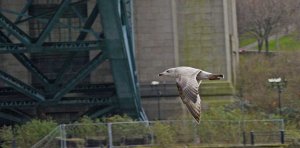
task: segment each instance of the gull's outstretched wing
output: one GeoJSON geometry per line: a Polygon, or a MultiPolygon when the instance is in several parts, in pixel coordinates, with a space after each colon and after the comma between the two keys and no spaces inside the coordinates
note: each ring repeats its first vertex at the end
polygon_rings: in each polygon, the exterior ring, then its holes
{"type": "Polygon", "coordinates": [[[196,121],[199,123],[200,119],[201,109],[201,101],[198,90],[199,86],[199,84],[197,80],[196,81],[196,77],[198,73],[196,73],[190,77],[186,76],[180,76],[177,80],[177,86],[179,93],[180,96],[183,102],[187,107],[190,112],[196,121]]]}

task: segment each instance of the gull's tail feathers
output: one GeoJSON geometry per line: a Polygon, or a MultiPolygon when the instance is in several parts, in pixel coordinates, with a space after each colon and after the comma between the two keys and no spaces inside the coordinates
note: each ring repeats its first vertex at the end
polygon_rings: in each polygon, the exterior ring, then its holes
{"type": "Polygon", "coordinates": [[[210,80],[219,80],[225,77],[223,76],[225,75],[219,74],[212,74],[207,78],[210,80]]]}

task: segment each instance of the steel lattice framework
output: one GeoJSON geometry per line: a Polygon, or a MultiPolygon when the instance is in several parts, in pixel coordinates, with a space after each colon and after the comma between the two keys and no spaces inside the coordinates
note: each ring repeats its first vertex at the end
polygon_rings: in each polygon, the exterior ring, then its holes
{"type": "Polygon", "coordinates": [[[5,71],[0,69],[0,80],[4,82],[7,87],[0,87],[0,117],[3,121],[14,122],[22,122],[34,117],[39,114],[38,112],[44,113],[43,109],[50,108],[64,108],[67,112],[69,107],[79,108],[80,116],[84,115],[88,115],[94,118],[108,114],[121,113],[125,113],[135,118],[144,119],[146,118],[140,104],[140,97],[134,57],[131,16],[131,0],[61,0],[53,9],[43,12],[35,12],[32,16],[29,12],[33,5],[33,0],[28,0],[19,13],[12,8],[1,6],[0,11],[0,54],[4,55],[9,54],[13,55],[28,72],[38,81],[37,85],[29,84],[24,82],[5,71]],[[29,56],[32,54],[54,53],[58,54],[68,52],[67,56],[56,74],[55,78],[50,79],[36,64],[29,56]],[[94,70],[105,61],[109,61],[111,72],[113,76],[113,83],[109,84],[105,84],[79,83],[83,80],[94,70]],[[92,52],[99,52],[67,80],[65,76],[74,61],[75,57],[85,52],[92,52]],[[53,41],[48,40],[50,35],[54,33],[57,26],[63,27],[71,31],[73,39],[53,41]],[[43,24],[43,28],[38,34],[32,35],[24,30],[21,26],[26,23],[30,24],[33,20],[43,24]],[[82,25],[78,27],[67,24],[62,21],[68,15],[78,19],[82,25]],[[90,11],[86,16],[81,15],[78,6],[82,4],[89,5],[90,11]],[[10,19],[9,15],[16,15],[15,20],[10,19]],[[102,29],[96,30],[94,27],[98,25],[102,29]],[[82,94],[80,95],[68,95],[70,94],[82,94]],[[74,36],[73,30],[77,32],[74,36]]]}

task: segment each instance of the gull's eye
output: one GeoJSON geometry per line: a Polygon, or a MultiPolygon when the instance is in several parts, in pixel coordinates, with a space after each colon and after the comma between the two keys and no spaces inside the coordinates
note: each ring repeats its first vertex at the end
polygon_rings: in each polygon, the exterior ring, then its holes
{"type": "Polygon", "coordinates": [[[171,71],[168,70],[165,72],[169,73],[171,71]]]}

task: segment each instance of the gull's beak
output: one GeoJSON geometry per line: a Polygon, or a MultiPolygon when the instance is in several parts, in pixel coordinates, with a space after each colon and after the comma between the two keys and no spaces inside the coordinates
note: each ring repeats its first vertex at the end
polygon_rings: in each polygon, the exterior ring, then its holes
{"type": "Polygon", "coordinates": [[[158,74],[158,76],[163,76],[163,73],[159,73],[161,74],[158,74]]]}

